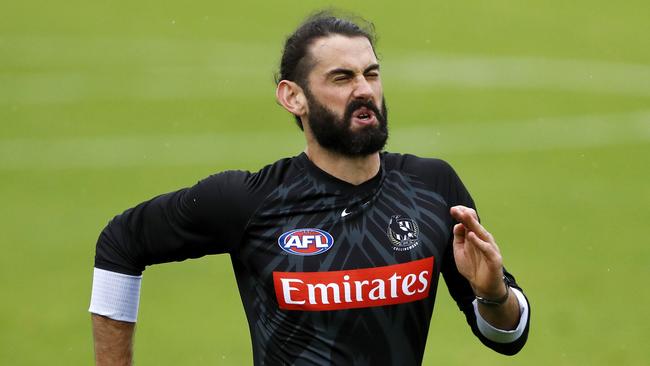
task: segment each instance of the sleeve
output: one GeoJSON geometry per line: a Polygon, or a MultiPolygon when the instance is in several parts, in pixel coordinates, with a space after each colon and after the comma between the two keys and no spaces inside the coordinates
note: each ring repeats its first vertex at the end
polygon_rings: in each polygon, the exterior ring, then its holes
{"type": "Polygon", "coordinates": [[[138,205],[115,217],[100,234],[96,247],[95,268],[139,277],[147,265],[197,258],[209,254],[227,253],[240,242],[252,202],[247,202],[247,179],[250,173],[238,171],[230,171],[212,176],[199,182],[195,186],[159,196],[138,205]]]}
{"type": "Polygon", "coordinates": [[[520,315],[519,321],[517,327],[512,330],[504,330],[496,328],[490,324],[490,323],[483,319],[478,309],[478,300],[473,301],[474,312],[477,319],[477,323],[479,330],[484,336],[493,341],[500,343],[510,343],[518,339],[526,329],[526,327],[528,320],[528,301],[523,293],[519,289],[512,288],[512,292],[517,299],[519,307],[520,315]]]}
{"type": "Polygon", "coordinates": [[[254,210],[253,201],[250,197],[250,172],[231,171],[215,175],[199,182],[195,186],[159,196],[138,205],[115,217],[100,234],[96,247],[95,264],[91,301],[89,311],[115,320],[136,322],[140,293],[141,275],[147,265],[196,258],[206,255],[229,252],[238,245],[242,238],[249,215],[254,210]]]}
{"type": "MultiPolygon", "coordinates": [[[[515,277],[504,268],[504,275],[508,277],[511,283],[511,287],[522,294],[517,296],[521,306],[522,299],[526,302],[525,307],[527,311],[522,313],[522,318],[519,325],[523,327],[523,331],[519,330],[520,334],[515,340],[502,342],[496,337],[487,338],[485,334],[490,335],[484,323],[479,323],[481,319],[477,318],[474,306],[475,297],[470,284],[458,271],[453,254],[453,234],[452,234],[443,258],[441,270],[451,296],[455,301],[460,310],[464,313],[467,322],[473,333],[483,344],[497,352],[507,355],[514,355],[522,349],[527,340],[530,323],[530,305],[521,288],[516,282],[515,277]],[[525,325],[520,324],[525,320],[525,325]]],[[[448,187],[447,195],[449,206],[462,205],[476,209],[476,205],[460,179],[452,168],[448,166],[449,172],[446,176],[448,187]]],[[[451,228],[456,224],[455,220],[451,219],[451,228]]]]}

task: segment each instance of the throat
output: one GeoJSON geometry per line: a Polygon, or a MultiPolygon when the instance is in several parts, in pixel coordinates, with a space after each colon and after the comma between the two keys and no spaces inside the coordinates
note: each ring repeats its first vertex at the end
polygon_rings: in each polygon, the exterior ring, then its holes
{"type": "Polygon", "coordinates": [[[356,186],[362,184],[376,176],[380,168],[380,159],[379,152],[364,156],[356,157],[347,157],[321,148],[319,149],[308,146],[305,150],[305,152],[310,161],[320,169],[332,176],[343,181],[356,186]]]}

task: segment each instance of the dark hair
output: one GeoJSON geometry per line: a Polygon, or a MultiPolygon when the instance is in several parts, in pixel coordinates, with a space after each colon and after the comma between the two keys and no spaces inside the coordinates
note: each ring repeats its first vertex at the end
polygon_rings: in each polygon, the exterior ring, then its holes
{"type": "MultiPolygon", "coordinates": [[[[344,14],[339,11],[329,10],[323,10],[310,15],[286,40],[281,60],[279,73],[275,77],[276,84],[283,80],[287,80],[295,82],[304,89],[308,91],[307,77],[313,65],[307,51],[309,47],[316,39],[336,34],[344,35],[350,37],[365,37],[374,49],[375,40],[374,25],[370,22],[360,17],[349,14],[344,14]]],[[[294,116],[299,127],[303,129],[300,117],[294,116]]]]}

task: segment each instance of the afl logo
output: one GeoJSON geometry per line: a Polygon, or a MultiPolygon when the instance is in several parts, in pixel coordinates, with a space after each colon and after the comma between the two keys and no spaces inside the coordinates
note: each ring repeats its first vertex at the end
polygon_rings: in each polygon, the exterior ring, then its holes
{"type": "Polygon", "coordinates": [[[281,235],[278,240],[278,243],[281,249],[288,253],[297,255],[306,256],[317,255],[325,252],[333,246],[333,237],[327,232],[319,229],[311,228],[304,228],[302,229],[297,229],[286,232],[281,235]]]}

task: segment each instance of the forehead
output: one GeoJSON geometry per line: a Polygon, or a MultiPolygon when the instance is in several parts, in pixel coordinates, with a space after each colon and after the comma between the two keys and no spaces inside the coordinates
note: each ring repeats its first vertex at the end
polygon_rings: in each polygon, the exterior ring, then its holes
{"type": "Polygon", "coordinates": [[[349,37],[339,34],[316,39],[309,49],[313,64],[312,72],[317,74],[321,73],[325,73],[332,69],[341,68],[350,69],[356,71],[364,70],[369,65],[378,63],[372,46],[367,38],[363,37],[349,37]]]}

